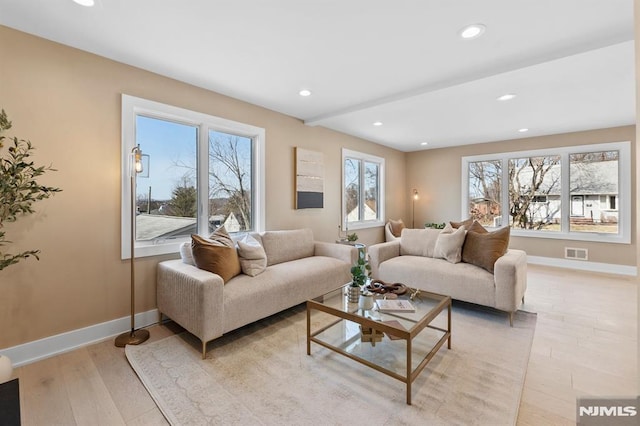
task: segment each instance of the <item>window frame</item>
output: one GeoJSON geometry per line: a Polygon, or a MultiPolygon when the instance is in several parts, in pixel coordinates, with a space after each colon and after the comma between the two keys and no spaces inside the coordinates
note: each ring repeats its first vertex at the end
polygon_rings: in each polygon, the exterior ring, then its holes
{"type": "Polygon", "coordinates": [[[502,226],[508,226],[509,196],[508,159],[559,155],[561,159],[561,230],[552,232],[537,230],[524,230],[511,227],[511,235],[520,237],[541,238],[631,244],[631,145],[630,141],[603,143],[542,149],[467,156],[462,157],[461,164],[462,177],[461,182],[462,201],[461,210],[461,218],[469,218],[469,163],[481,161],[502,161],[502,186],[501,190],[502,202],[501,208],[502,218],[502,226]],[[569,228],[571,200],[570,192],[569,155],[574,154],[619,150],[618,169],[618,194],[616,199],[619,215],[617,234],[590,232],[571,232],[569,228]]]}
{"type": "MultiPolygon", "coordinates": [[[[121,259],[130,259],[131,205],[131,152],[136,143],[136,116],[139,115],[198,127],[198,138],[196,152],[196,175],[198,196],[197,207],[197,227],[199,235],[207,236],[209,232],[208,228],[209,146],[209,130],[215,130],[247,137],[253,139],[252,156],[252,203],[254,210],[253,231],[262,232],[265,227],[265,147],[266,143],[265,129],[223,118],[128,95],[122,93],[121,176],[121,259]]],[[[182,243],[190,240],[190,237],[167,238],[161,241],[135,242],[135,257],[145,257],[179,252],[179,248],[182,243]]]]}
{"type": "Polygon", "coordinates": [[[341,195],[342,199],[341,204],[341,227],[344,231],[361,229],[384,226],[385,222],[385,158],[344,148],[342,150],[341,177],[341,195]],[[374,220],[349,221],[347,224],[347,211],[345,200],[345,161],[347,158],[363,162],[360,171],[360,197],[361,203],[360,208],[363,208],[365,198],[364,195],[365,188],[364,181],[364,175],[365,171],[364,162],[374,163],[378,164],[378,218],[374,220]]]}

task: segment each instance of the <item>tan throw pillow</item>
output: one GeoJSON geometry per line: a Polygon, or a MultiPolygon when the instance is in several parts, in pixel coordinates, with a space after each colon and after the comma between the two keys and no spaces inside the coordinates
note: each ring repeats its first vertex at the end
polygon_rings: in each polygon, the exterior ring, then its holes
{"type": "Polygon", "coordinates": [[[464,226],[467,229],[469,229],[473,223],[474,222],[473,218],[469,218],[460,222],[458,222],[450,221],[451,226],[456,229],[462,227],[460,226],[464,226]]]}
{"type": "Polygon", "coordinates": [[[405,227],[405,225],[402,220],[403,219],[395,220],[390,219],[389,221],[391,233],[397,238],[401,236],[402,231],[405,227]]]}
{"type": "Polygon", "coordinates": [[[510,227],[504,227],[492,232],[481,233],[471,231],[467,232],[466,238],[462,250],[462,261],[468,263],[481,267],[492,273],[494,272],[494,265],[498,258],[504,255],[508,248],[510,233],[510,227]]]}
{"type": "Polygon", "coordinates": [[[455,230],[448,224],[440,233],[437,239],[434,250],[434,258],[442,258],[451,263],[459,263],[461,260],[462,247],[465,240],[465,227],[462,226],[455,230]]]}
{"type": "Polygon", "coordinates": [[[218,275],[222,278],[225,283],[241,272],[241,267],[235,245],[223,226],[215,231],[208,239],[192,234],[192,250],[195,263],[198,268],[209,271],[218,275]]]}
{"type": "Polygon", "coordinates": [[[242,239],[237,241],[239,259],[242,271],[245,274],[253,277],[265,271],[267,266],[267,259],[265,251],[261,244],[253,236],[246,234],[242,239]]]}

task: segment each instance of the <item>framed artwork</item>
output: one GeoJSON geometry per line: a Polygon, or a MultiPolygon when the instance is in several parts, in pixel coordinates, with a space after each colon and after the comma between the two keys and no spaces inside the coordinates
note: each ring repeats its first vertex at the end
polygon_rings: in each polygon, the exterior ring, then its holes
{"type": "Polygon", "coordinates": [[[323,153],[295,147],[295,173],[296,177],[295,204],[295,209],[320,208],[324,208],[324,164],[323,153]]]}

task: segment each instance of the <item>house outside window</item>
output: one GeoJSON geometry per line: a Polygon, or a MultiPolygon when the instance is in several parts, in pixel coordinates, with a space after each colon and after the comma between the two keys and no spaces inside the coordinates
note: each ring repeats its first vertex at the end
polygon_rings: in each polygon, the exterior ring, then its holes
{"type": "Polygon", "coordinates": [[[342,208],[342,229],[346,231],[357,229],[384,225],[384,170],[385,160],[382,158],[354,151],[343,149],[342,154],[343,163],[342,208]]]}
{"type": "Polygon", "coordinates": [[[122,106],[123,138],[122,144],[122,258],[130,257],[129,241],[131,194],[129,168],[131,148],[138,145],[148,159],[145,172],[135,176],[136,205],[135,224],[135,242],[136,256],[146,256],[177,252],[181,243],[190,240],[190,234],[208,235],[223,224],[229,232],[263,231],[264,225],[264,129],[143,99],[123,95],[122,106]]]}
{"type": "Polygon", "coordinates": [[[631,197],[630,142],[613,143],[496,154],[462,158],[463,202],[462,219],[471,216],[485,226],[494,227],[510,225],[513,235],[523,236],[630,243],[630,203],[631,197]]]}

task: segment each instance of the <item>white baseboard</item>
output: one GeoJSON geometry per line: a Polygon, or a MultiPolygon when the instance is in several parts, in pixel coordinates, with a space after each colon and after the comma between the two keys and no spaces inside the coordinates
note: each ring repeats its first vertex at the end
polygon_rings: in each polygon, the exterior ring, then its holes
{"type": "Polygon", "coordinates": [[[612,264],[586,261],[536,256],[527,255],[527,263],[533,264],[573,269],[592,272],[596,272],[629,276],[637,276],[637,267],[633,266],[612,264]]]}
{"type": "MultiPolygon", "coordinates": [[[[31,342],[0,350],[0,354],[7,356],[11,359],[13,366],[17,367],[31,363],[81,347],[114,337],[130,329],[130,316],[129,316],[67,332],[31,342]]],[[[136,328],[149,326],[158,322],[158,309],[148,311],[136,314],[135,319],[136,328]]]]}

